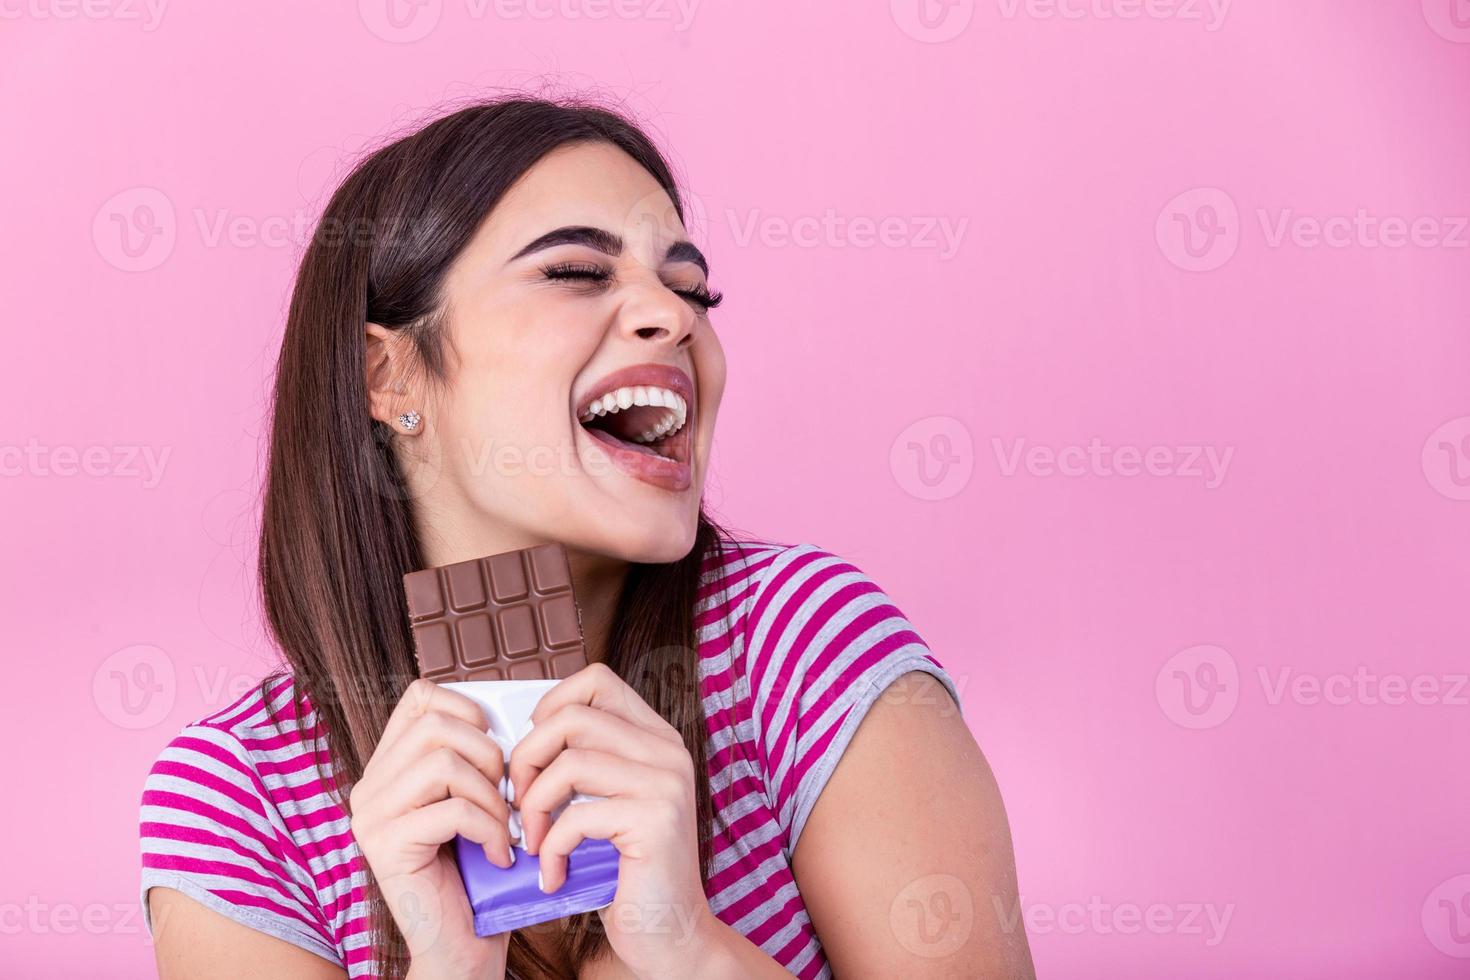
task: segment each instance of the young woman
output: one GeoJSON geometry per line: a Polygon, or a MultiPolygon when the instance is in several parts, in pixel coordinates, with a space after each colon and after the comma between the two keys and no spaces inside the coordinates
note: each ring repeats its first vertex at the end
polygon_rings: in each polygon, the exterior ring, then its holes
{"type": "Polygon", "coordinates": [[[884,592],[857,567],[815,546],[734,538],[705,515],[700,502],[725,375],[706,258],[685,237],[680,196],[667,164],[644,133],[617,113],[576,100],[522,98],[475,104],[367,156],[335,192],[299,270],[277,370],[259,565],[268,623],[291,668],[174,737],[149,773],[142,801],[143,896],[162,976],[170,978],[313,977],[1022,977],[1033,973],[1018,904],[1010,833],[995,782],[960,714],[954,682],[884,592]],[[568,548],[591,665],[560,683],[538,705],[535,731],[503,759],[473,701],[415,677],[401,578],[405,572],[552,541],[568,548]],[[617,894],[609,908],[512,934],[478,938],[447,842],[462,834],[503,867],[511,861],[507,806],[496,787],[507,772],[548,892],[564,880],[566,856],[584,838],[610,839],[621,853],[617,894]],[[569,808],[553,824],[549,815],[574,790],[607,797],[569,808]]]}

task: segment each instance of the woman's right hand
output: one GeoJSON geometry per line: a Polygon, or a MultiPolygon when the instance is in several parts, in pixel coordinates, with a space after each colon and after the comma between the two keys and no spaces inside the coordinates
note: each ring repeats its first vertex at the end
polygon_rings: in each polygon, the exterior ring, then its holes
{"type": "Polygon", "coordinates": [[[482,938],[475,936],[473,917],[457,867],[440,846],[458,834],[483,845],[488,860],[502,867],[510,866],[509,808],[497,789],[505,768],[502,751],[486,733],[486,721],[479,706],[465,696],[423,679],[415,680],[400,697],[361,778],[348,794],[352,832],[409,947],[412,962],[411,977],[503,978],[508,934],[482,938]]]}

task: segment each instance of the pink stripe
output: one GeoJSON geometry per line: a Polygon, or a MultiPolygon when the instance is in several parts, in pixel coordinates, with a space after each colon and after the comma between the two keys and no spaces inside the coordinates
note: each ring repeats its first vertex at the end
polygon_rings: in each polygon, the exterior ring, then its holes
{"type": "MultiPolygon", "coordinates": [[[[758,946],[785,927],[797,914],[806,911],[799,895],[793,895],[782,907],[768,917],[746,934],[749,939],[758,946]]],[[[804,932],[811,927],[804,925],[797,931],[804,932]]]]}
{"type": "MultiPolygon", "coordinates": [[[[913,642],[914,634],[904,629],[875,641],[844,668],[831,686],[819,691],[809,688],[812,698],[802,698],[803,690],[793,697],[791,708],[774,740],[767,738],[765,742],[773,747],[768,759],[768,775],[780,771],[788,744],[794,743],[793,732],[803,718],[817,719],[839,699],[850,693],[865,669],[886,653],[913,642]]],[[[857,638],[875,626],[893,619],[891,607],[877,606],[858,614],[827,643],[805,668],[805,677],[819,678],[839,657],[851,653],[857,638]]],[[[769,722],[774,719],[776,708],[772,704],[761,730],[769,732],[769,722]]],[[[783,666],[793,669],[797,658],[793,656],[783,666]]]]}
{"type": "MultiPolygon", "coordinates": [[[[762,676],[760,684],[771,686],[760,727],[767,737],[763,740],[767,745],[780,742],[787,733],[782,730],[778,739],[772,740],[769,724],[780,706],[788,704],[811,713],[843,695],[853,677],[845,670],[828,689],[820,691],[806,681],[818,679],[836,657],[846,651],[851,642],[869,627],[895,617],[898,612],[887,604],[877,605],[857,615],[813,657],[808,657],[809,649],[819,633],[842,617],[850,605],[876,590],[870,582],[858,581],[839,588],[822,603],[792,635],[786,634],[792,620],[808,596],[793,597],[793,601],[781,610],[778,620],[781,626],[778,640],[769,644],[772,649],[771,658],[780,657],[769,669],[776,671],[773,682],[762,676]],[[865,624],[862,629],[853,629],[859,623],[865,624]],[[803,659],[807,660],[806,667],[799,667],[803,659]],[[802,677],[795,676],[798,669],[802,669],[802,677]]],[[[788,714],[787,727],[793,721],[788,714]]]]}
{"type": "MultiPolygon", "coordinates": [[[[799,712],[795,711],[788,715],[775,747],[768,773],[779,772],[784,763],[788,746],[796,750],[803,736],[798,726],[803,718],[809,718],[813,724],[844,694],[859,695],[865,690],[864,676],[886,656],[903,647],[915,643],[916,637],[911,632],[902,630],[878,640],[859,654],[845,667],[832,687],[820,692],[814,702],[801,704],[799,712]]],[[[813,677],[825,671],[833,660],[851,650],[851,643],[839,644],[846,634],[856,636],[874,624],[866,621],[879,617],[865,612],[855,619],[850,626],[834,637],[834,642],[819,655],[809,669],[813,677]]]]}
{"type": "MultiPolygon", "coordinates": [[[[155,806],[190,813],[224,828],[231,829],[244,837],[256,842],[283,863],[288,860],[286,853],[288,849],[296,859],[295,863],[304,871],[309,867],[295,839],[282,837],[278,832],[274,832],[268,837],[238,814],[223,810],[205,802],[197,797],[183,795],[169,791],[153,789],[145,789],[141,802],[143,806],[155,806]]],[[[158,772],[160,763],[155,763],[154,772],[158,772]]],[[[195,780],[202,785],[204,780],[195,780]]]]}
{"type": "Polygon", "coordinates": [[[759,583],[760,573],[775,560],[774,553],[745,567],[710,587],[700,596],[699,601],[707,604],[706,608],[699,610],[694,619],[695,626],[702,629],[716,624],[727,615],[729,610],[739,606],[741,602],[759,583]],[[718,595],[720,601],[714,601],[718,595]]]}
{"type": "MultiPolygon", "coordinates": [[[[759,844],[750,845],[748,853],[742,854],[729,866],[712,875],[706,886],[707,894],[718,895],[728,889],[733,888],[758,869],[762,862],[780,855],[783,836],[778,827],[768,840],[759,844]]],[[[749,820],[743,818],[733,823],[738,835],[750,834],[777,823],[769,811],[756,811],[749,820]]],[[[757,888],[754,893],[759,894],[762,889],[757,888]]]]}
{"type": "MultiPolygon", "coordinates": [[[[174,747],[191,751],[209,758],[241,775],[256,788],[259,798],[268,798],[269,794],[258,774],[250,763],[215,743],[206,739],[181,734],[173,743],[174,747]]],[[[227,731],[226,737],[234,739],[227,731]]]]}
{"type": "Polygon", "coordinates": [[[287,916],[309,928],[323,942],[331,949],[338,949],[337,944],[318,927],[294,914],[288,909],[264,897],[247,892],[220,889],[216,890],[211,889],[212,893],[233,904],[268,910],[282,916],[287,916]]]}
{"type": "MultiPolygon", "coordinates": [[[[151,852],[143,855],[142,866],[146,869],[165,870],[212,876],[240,882],[247,882],[276,893],[291,905],[284,905],[272,901],[271,905],[289,914],[292,919],[307,925],[322,934],[322,938],[330,944],[324,922],[320,925],[313,923],[300,904],[300,899],[288,891],[281,881],[254,868],[228,862],[212,861],[180,855],[174,855],[151,852]]],[[[222,889],[210,888],[211,893],[222,894],[222,889]]]]}
{"type": "MultiPolygon", "coordinates": [[[[841,714],[816,741],[805,750],[800,752],[793,768],[797,782],[805,778],[806,773],[826,755],[828,747],[850,713],[850,709],[841,714]]],[[[910,644],[913,640],[898,640],[905,634],[899,633],[890,638],[895,642],[890,643],[888,639],[878,642],[853,665],[864,674],[883,660],[894,649],[910,644]]],[[[936,663],[931,657],[925,655],[924,659],[932,663],[936,663]]]]}
{"type": "Polygon", "coordinates": [[[334,802],[330,802],[314,810],[299,814],[289,816],[282,814],[282,820],[286,826],[293,834],[300,831],[309,831],[324,824],[344,819],[346,815],[340,806],[334,802]]]}
{"type": "MultiPolygon", "coordinates": [[[[768,756],[774,741],[769,724],[788,699],[788,693],[793,686],[792,676],[802,652],[798,638],[786,635],[791,621],[809,597],[827,578],[819,571],[810,576],[775,610],[774,618],[766,632],[764,642],[752,650],[748,639],[746,652],[752,699],[764,698],[763,704],[754,704],[753,709],[760,715],[757,726],[762,735],[757,744],[757,756],[765,773],[775,772],[775,768],[768,756]]],[[[815,555],[808,555],[788,566],[781,576],[782,580],[789,579],[796,570],[817,560],[815,555]]],[[[808,624],[819,626],[827,621],[822,614],[834,608],[830,600],[825,602],[809,617],[808,624]]],[[[774,582],[757,600],[757,605],[764,607],[770,603],[779,585],[774,582]]],[[[760,624],[763,610],[751,610],[751,624],[760,624]]]]}
{"type": "Polygon", "coordinates": [[[267,737],[256,737],[241,735],[239,740],[243,746],[253,751],[271,752],[283,750],[294,750],[300,753],[308,753],[312,752],[312,746],[303,743],[303,737],[301,733],[293,731],[283,731],[267,737]]]}
{"type": "MultiPolygon", "coordinates": [[[[787,633],[791,621],[801,609],[807,598],[834,574],[840,574],[840,569],[817,569],[775,610],[773,619],[765,633],[765,641],[753,650],[751,638],[747,637],[746,648],[753,695],[768,682],[766,676],[773,668],[776,672],[774,692],[785,691],[785,679],[790,674],[794,641],[788,640],[787,633]],[[771,666],[777,656],[784,658],[782,663],[771,666]]],[[[820,560],[820,554],[808,553],[789,563],[776,579],[763,589],[749,614],[750,629],[758,628],[780,589],[802,569],[820,560]]],[[[825,603],[808,621],[819,627],[824,621],[820,613],[829,606],[825,603]]]]}
{"type": "Polygon", "coordinates": [[[229,781],[196,766],[185,763],[161,760],[154,765],[152,772],[156,774],[170,776],[208,788],[230,799],[242,808],[264,818],[264,809],[259,798],[253,796],[229,781]]]}
{"type": "Polygon", "coordinates": [[[314,768],[313,754],[308,750],[304,749],[298,753],[288,757],[283,761],[264,759],[256,760],[255,764],[258,772],[263,776],[273,776],[284,777],[294,775],[314,768]]]}
{"type": "MultiPolygon", "coordinates": [[[[757,882],[756,886],[726,909],[725,913],[733,913],[730,922],[742,918],[758,908],[777,893],[787,884],[793,882],[792,874],[783,866],[757,882]]],[[[757,931],[773,918],[781,920],[781,914],[779,910],[760,922],[756,927],[757,931]]],[[[759,946],[761,940],[756,938],[755,932],[747,932],[744,934],[759,946]]]]}
{"type": "Polygon", "coordinates": [[[255,864],[299,892],[293,896],[305,906],[310,907],[312,899],[280,861],[268,851],[264,854],[250,850],[236,840],[193,826],[146,821],[140,824],[140,836],[144,839],[146,848],[148,839],[174,840],[190,844],[211,846],[230,851],[255,864]]]}

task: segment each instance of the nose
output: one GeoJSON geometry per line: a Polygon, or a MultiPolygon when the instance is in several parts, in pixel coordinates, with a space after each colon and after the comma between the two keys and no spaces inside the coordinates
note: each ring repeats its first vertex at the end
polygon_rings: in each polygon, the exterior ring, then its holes
{"type": "Polygon", "coordinates": [[[630,297],[621,311],[619,329],[627,338],[653,342],[675,348],[686,346],[693,341],[696,316],[686,300],[659,282],[638,289],[636,296],[630,297]]]}

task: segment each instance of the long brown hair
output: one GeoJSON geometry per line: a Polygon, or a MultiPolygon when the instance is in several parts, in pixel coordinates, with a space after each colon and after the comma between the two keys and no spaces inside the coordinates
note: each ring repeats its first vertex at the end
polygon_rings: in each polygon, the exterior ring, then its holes
{"type": "MultiPolygon", "coordinates": [[[[545,154],[568,143],[606,141],[626,151],[662,185],[683,220],[684,206],[669,167],[651,140],[622,114],[579,97],[550,98],[518,96],[475,102],[374,151],[359,162],[335,191],[301,260],[276,370],[258,570],[268,624],[294,675],[293,698],[308,697],[330,757],[333,789],[344,808],[398,698],[416,673],[401,576],[423,565],[412,517],[412,499],[394,458],[390,428],[370,417],[364,372],[366,321],[407,332],[427,377],[442,382],[445,378],[443,288],[445,272],[510,186],[545,154]]],[[[680,732],[695,764],[701,876],[708,880],[713,814],[706,764],[706,722],[699,695],[694,611],[702,558],[730,537],[701,507],[694,546],[675,563],[630,565],[609,639],[607,663],[680,732]]],[[[379,969],[389,978],[405,972],[408,951],[375,882],[366,891],[379,969]]],[[[608,941],[594,912],[570,918],[557,938],[558,952],[574,966],[600,955],[608,941]]],[[[518,933],[510,939],[510,976],[556,976],[518,933]]]]}

